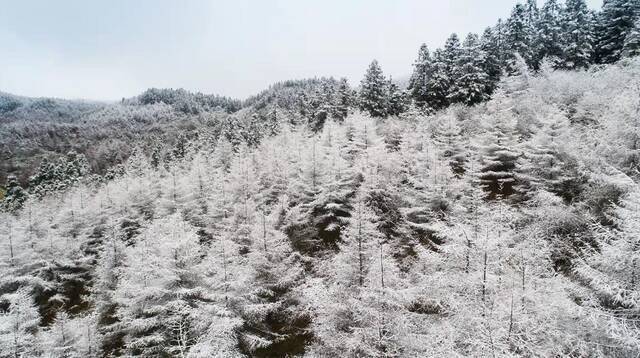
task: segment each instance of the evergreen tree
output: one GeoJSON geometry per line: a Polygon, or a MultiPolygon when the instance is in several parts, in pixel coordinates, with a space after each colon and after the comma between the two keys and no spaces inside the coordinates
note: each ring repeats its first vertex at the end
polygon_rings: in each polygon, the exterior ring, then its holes
{"type": "MultiPolygon", "coordinates": [[[[529,30],[535,30],[538,22],[539,15],[539,11],[536,0],[526,0],[525,5],[524,3],[525,11],[526,25],[529,30]]],[[[534,34],[529,34],[532,35],[534,34]]]]}
{"type": "Polygon", "coordinates": [[[158,169],[160,166],[162,159],[162,146],[160,141],[158,140],[154,140],[151,151],[150,160],[150,165],[151,165],[153,169],[158,169]]]}
{"type": "Polygon", "coordinates": [[[40,319],[39,314],[34,302],[32,295],[27,292],[27,289],[22,289],[12,294],[1,296],[1,301],[4,307],[8,307],[4,312],[0,313],[0,355],[4,357],[36,357],[39,350],[37,336],[33,333],[37,332],[40,319]]]}
{"type": "Polygon", "coordinates": [[[544,4],[540,12],[540,16],[537,29],[536,40],[537,60],[542,61],[545,57],[554,64],[558,64],[563,55],[562,40],[563,40],[562,7],[557,0],[547,0],[544,4]]]}
{"type": "MultiPolygon", "coordinates": [[[[450,115],[443,118],[438,124],[435,131],[435,141],[439,148],[443,159],[448,162],[451,172],[456,178],[461,178],[465,173],[467,169],[468,155],[467,151],[468,139],[463,134],[462,129],[457,120],[450,115]]],[[[441,175],[445,178],[449,178],[449,175],[441,175]]]]}
{"type": "Polygon", "coordinates": [[[532,69],[537,70],[539,67],[540,59],[537,55],[536,40],[537,42],[538,27],[540,20],[540,12],[537,6],[536,0],[527,0],[524,5],[525,9],[525,22],[526,30],[528,34],[528,43],[530,58],[528,64],[532,69]]]}
{"type": "Polygon", "coordinates": [[[561,63],[561,67],[568,69],[576,69],[588,67],[591,62],[593,37],[592,34],[592,20],[591,15],[584,0],[567,0],[562,14],[563,30],[563,39],[562,43],[563,49],[563,54],[561,63]]]}
{"type": "Polygon", "coordinates": [[[375,225],[375,216],[371,209],[366,206],[364,198],[358,196],[355,201],[353,215],[348,220],[348,225],[341,236],[341,255],[335,258],[345,269],[335,273],[340,276],[338,280],[349,287],[363,286],[371,282],[364,282],[371,265],[375,260],[375,245],[380,238],[375,225]]]}
{"type": "Polygon", "coordinates": [[[61,157],[54,161],[43,160],[34,175],[30,178],[29,183],[30,191],[38,196],[42,196],[50,192],[61,191],[66,190],[77,183],[88,174],[89,170],[88,161],[84,155],[71,151],[65,156],[61,157]]]}
{"type": "Polygon", "coordinates": [[[104,354],[109,355],[120,355],[124,345],[123,338],[125,334],[125,330],[120,323],[121,322],[117,315],[118,305],[114,296],[123,269],[125,252],[125,247],[122,242],[123,238],[115,227],[105,230],[103,241],[103,250],[97,263],[95,269],[95,281],[92,290],[98,327],[98,331],[101,336],[101,349],[104,354]]]}
{"type": "Polygon", "coordinates": [[[496,119],[490,125],[489,132],[481,149],[481,166],[478,174],[481,185],[486,192],[489,199],[494,199],[505,198],[514,193],[514,188],[516,184],[516,172],[518,165],[518,160],[521,154],[517,151],[516,134],[512,124],[506,119],[496,119]]]}
{"type": "Polygon", "coordinates": [[[406,111],[406,95],[404,91],[400,90],[398,86],[394,83],[390,76],[387,87],[388,93],[387,106],[387,114],[392,116],[396,116],[406,111]]]}
{"type": "Polygon", "coordinates": [[[202,258],[194,228],[183,222],[177,214],[154,222],[142,235],[142,239],[126,249],[125,264],[129,269],[123,274],[116,293],[117,301],[121,308],[118,313],[119,318],[126,329],[125,343],[129,354],[153,356],[176,355],[181,351],[185,353],[193,343],[198,320],[195,307],[206,305],[203,301],[203,279],[202,268],[197,267],[202,258]]]}
{"type": "Polygon", "coordinates": [[[431,74],[425,90],[428,95],[426,98],[430,108],[434,110],[438,110],[447,107],[450,103],[450,95],[458,90],[457,85],[455,82],[455,73],[460,63],[460,59],[462,48],[457,34],[453,33],[448,38],[443,49],[435,51],[431,67],[431,74]]]}
{"type": "Polygon", "coordinates": [[[486,91],[488,95],[493,94],[497,87],[499,81],[502,75],[503,67],[501,60],[504,56],[504,52],[500,43],[500,38],[495,28],[488,27],[484,31],[480,41],[480,50],[486,55],[483,64],[483,71],[487,74],[486,91]]]}
{"type": "Polygon", "coordinates": [[[313,115],[309,121],[309,127],[314,132],[320,131],[324,126],[329,116],[333,114],[335,110],[334,103],[334,88],[332,84],[329,80],[323,79],[319,88],[317,88],[314,94],[313,115]]]}
{"type": "Polygon", "coordinates": [[[442,53],[442,61],[444,62],[449,78],[453,79],[453,74],[459,64],[462,49],[458,35],[454,32],[446,41],[442,53]]]}
{"type": "Polygon", "coordinates": [[[488,98],[489,87],[490,87],[487,73],[485,71],[485,60],[486,56],[480,46],[480,42],[477,35],[473,34],[469,34],[464,41],[457,64],[454,68],[452,77],[454,81],[455,85],[448,97],[452,103],[460,102],[469,105],[474,105],[488,98]]]}
{"type": "Polygon", "coordinates": [[[319,314],[313,324],[314,330],[318,336],[318,346],[311,346],[310,353],[314,356],[333,356],[346,354],[350,356],[371,356],[398,355],[403,349],[400,342],[406,333],[401,315],[398,315],[399,305],[397,292],[403,285],[396,263],[392,256],[394,252],[383,238],[376,222],[384,221],[367,204],[366,194],[360,193],[355,200],[355,210],[341,241],[340,251],[333,257],[321,289],[310,292],[312,301],[319,314]]]}
{"type": "Polygon", "coordinates": [[[524,148],[524,153],[520,164],[517,169],[518,173],[517,177],[519,184],[517,189],[524,199],[531,197],[536,190],[544,190],[561,196],[565,187],[565,183],[570,179],[566,173],[565,155],[562,146],[565,139],[568,125],[567,119],[563,115],[558,114],[535,133],[524,148]]]}
{"type": "Polygon", "coordinates": [[[387,115],[386,101],[387,95],[386,81],[381,68],[376,60],[373,60],[366,72],[365,76],[361,82],[360,95],[360,108],[368,112],[373,117],[383,117],[387,115]]]}
{"type": "Polygon", "coordinates": [[[635,23],[640,16],[640,3],[636,0],[604,0],[597,28],[598,33],[596,59],[600,63],[612,63],[617,61],[622,55],[625,39],[633,30],[635,23]]]}
{"type": "Polygon", "coordinates": [[[70,357],[73,353],[75,341],[75,333],[73,329],[69,315],[63,311],[59,311],[55,318],[45,337],[45,341],[46,351],[53,357],[70,357]]]}
{"type": "Polygon", "coordinates": [[[431,58],[429,50],[426,44],[422,44],[419,50],[418,57],[413,65],[414,69],[409,81],[409,89],[411,97],[417,106],[421,108],[425,106],[428,100],[429,95],[428,90],[428,85],[431,75],[431,58]]]}
{"type": "Polygon", "coordinates": [[[445,60],[443,50],[436,50],[433,57],[431,76],[428,81],[425,89],[427,94],[425,101],[429,108],[433,110],[438,110],[445,108],[449,105],[448,97],[451,85],[451,79],[449,69],[445,60]]]}
{"type": "Polygon", "coordinates": [[[457,93],[460,89],[461,84],[456,81],[456,77],[457,73],[460,69],[461,64],[462,48],[457,34],[453,33],[446,41],[442,53],[442,59],[446,73],[447,82],[446,85],[446,95],[448,104],[452,103],[452,94],[457,93]]]}
{"type": "Polygon", "coordinates": [[[349,109],[352,103],[351,89],[346,78],[341,78],[338,84],[337,92],[335,98],[335,102],[334,106],[333,117],[339,122],[343,122],[346,117],[347,117],[349,109]]]}
{"type": "Polygon", "coordinates": [[[21,187],[15,175],[10,175],[7,177],[6,192],[5,196],[2,202],[0,202],[0,208],[3,208],[9,211],[14,211],[21,208],[24,202],[27,198],[27,194],[25,190],[21,187]]]}
{"type": "Polygon", "coordinates": [[[344,185],[350,180],[349,175],[335,176],[330,172],[327,161],[327,147],[317,142],[319,138],[315,137],[301,141],[298,148],[300,156],[296,173],[291,180],[292,191],[291,208],[286,212],[283,231],[287,234],[292,245],[296,250],[305,253],[334,249],[342,226],[341,220],[348,215],[348,204],[344,190],[344,185]]]}
{"type": "Polygon", "coordinates": [[[626,36],[622,52],[622,57],[628,58],[640,55],[640,19],[638,19],[635,24],[635,26],[626,36]]]}
{"type": "Polygon", "coordinates": [[[615,319],[608,321],[608,328],[616,332],[612,336],[612,340],[617,345],[634,349],[640,344],[640,338],[636,332],[637,328],[637,317],[640,312],[640,222],[640,191],[635,188],[621,198],[619,205],[615,205],[613,215],[616,229],[601,228],[595,232],[600,248],[576,265],[575,273],[577,277],[587,283],[593,290],[593,306],[600,307],[607,314],[615,315],[615,319]],[[632,329],[635,333],[627,333],[632,329]]]}
{"type": "Polygon", "coordinates": [[[512,11],[511,15],[506,23],[506,37],[507,59],[507,68],[509,73],[511,73],[515,70],[514,65],[515,59],[515,55],[518,54],[522,57],[529,66],[532,66],[533,58],[533,51],[531,38],[533,33],[529,27],[530,20],[530,16],[527,12],[527,8],[521,4],[517,4],[512,11]]]}
{"type": "Polygon", "coordinates": [[[245,329],[240,331],[239,338],[243,350],[258,355],[268,352],[276,352],[284,346],[297,339],[304,339],[305,334],[299,331],[305,328],[300,326],[300,314],[294,297],[292,297],[291,290],[298,284],[302,274],[299,254],[293,252],[284,234],[272,227],[280,213],[279,206],[275,206],[273,212],[269,215],[263,212],[259,214],[251,233],[253,246],[252,251],[248,256],[252,270],[251,279],[253,283],[246,305],[242,309],[242,316],[246,320],[245,329]]]}
{"type": "Polygon", "coordinates": [[[492,29],[494,37],[494,45],[497,50],[498,55],[497,60],[502,69],[506,70],[508,62],[509,56],[510,58],[509,52],[508,31],[508,27],[506,22],[499,18],[496,24],[492,29]]]}

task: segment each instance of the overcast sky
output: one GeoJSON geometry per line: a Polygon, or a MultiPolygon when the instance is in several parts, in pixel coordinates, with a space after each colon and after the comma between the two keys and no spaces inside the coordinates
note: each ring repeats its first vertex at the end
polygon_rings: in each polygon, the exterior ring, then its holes
{"type": "MultiPolygon", "coordinates": [[[[507,17],[516,0],[272,0],[233,0],[225,1],[203,0],[103,0],[99,1],[73,0],[0,0],[0,90],[21,95],[112,100],[135,95],[150,87],[171,87],[244,98],[261,90],[276,81],[321,76],[347,77],[352,84],[357,84],[369,62],[376,57],[387,75],[403,77],[408,75],[420,44],[424,42],[432,48],[441,46],[450,33],[480,32],[499,18],[507,17]]],[[[592,8],[600,8],[602,0],[586,0],[592,8]]]]}

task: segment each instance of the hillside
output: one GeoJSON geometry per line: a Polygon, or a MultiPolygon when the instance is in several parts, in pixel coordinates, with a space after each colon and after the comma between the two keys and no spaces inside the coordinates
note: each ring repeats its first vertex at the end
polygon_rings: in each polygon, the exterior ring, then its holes
{"type": "MultiPolygon", "coordinates": [[[[158,164],[139,151],[129,158],[120,174],[106,183],[81,181],[63,193],[25,201],[21,210],[2,216],[5,249],[0,266],[0,289],[11,308],[3,317],[0,333],[13,330],[24,352],[52,352],[90,356],[96,352],[150,356],[232,357],[245,355],[264,357],[303,354],[310,356],[635,356],[639,347],[637,275],[640,195],[639,138],[640,60],[575,72],[543,68],[537,75],[525,72],[502,80],[492,100],[472,107],[456,106],[427,115],[405,113],[401,118],[376,119],[353,110],[342,123],[329,119],[317,133],[304,126],[289,126],[253,147],[241,145],[236,151],[224,136],[212,142],[197,137],[190,141],[182,157],[158,164]]],[[[13,344],[2,335],[2,348],[13,344]]]]}
{"type": "Polygon", "coordinates": [[[338,82],[332,79],[309,79],[278,84],[245,101],[172,89],[150,89],[138,96],[115,103],[76,101],[48,98],[27,98],[0,92],[0,183],[6,183],[8,174],[16,175],[23,188],[30,186],[29,178],[37,173],[43,161],[57,160],[72,151],[85,156],[91,173],[103,175],[126,160],[135,148],[141,148],[149,155],[159,147],[168,152],[186,140],[201,136],[217,138],[221,134],[234,143],[254,143],[275,124],[272,119],[274,108],[278,108],[278,122],[300,121],[314,115],[327,99],[320,98],[322,92],[330,95],[337,90],[338,82]]]}
{"type": "Polygon", "coordinates": [[[342,78],[312,76],[343,65],[351,79],[353,66],[375,52],[395,74],[398,63],[386,62],[420,43],[417,30],[435,26],[421,9],[432,9],[442,23],[463,20],[470,29],[481,13],[475,2],[453,0],[440,7],[415,0],[390,4],[320,5],[290,0],[271,6],[195,3],[113,6],[97,11],[97,3],[24,7],[9,2],[0,33],[9,60],[0,57],[0,85],[33,93],[114,93],[130,93],[126,88],[178,83],[197,88],[224,88],[238,94],[279,77],[312,77],[278,82],[244,100],[171,88],[151,88],[134,97],[108,102],[29,97],[0,93],[0,358],[232,357],[639,357],[640,345],[640,0],[603,0],[601,10],[585,0],[526,0],[481,33],[450,34],[438,49],[427,32],[407,77],[391,78],[375,58],[355,85],[342,78]]]}

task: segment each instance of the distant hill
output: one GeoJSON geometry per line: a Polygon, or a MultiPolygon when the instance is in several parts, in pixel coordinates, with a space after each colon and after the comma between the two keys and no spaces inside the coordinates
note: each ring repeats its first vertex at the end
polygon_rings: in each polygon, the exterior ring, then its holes
{"type": "Polygon", "coordinates": [[[23,185],[28,185],[28,178],[43,159],[59,157],[72,150],[87,156],[91,172],[103,174],[111,167],[126,160],[135,147],[140,147],[147,152],[157,143],[168,148],[175,144],[180,136],[189,138],[206,135],[216,138],[222,134],[235,145],[242,143],[254,143],[263,136],[274,133],[282,122],[307,122],[327,107],[326,103],[334,100],[339,80],[320,78],[277,83],[245,101],[222,96],[190,92],[183,89],[149,89],[139,95],[116,102],[105,102],[48,98],[32,98],[0,92],[0,187],[5,183],[8,173],[16,174],[23,185]]]}

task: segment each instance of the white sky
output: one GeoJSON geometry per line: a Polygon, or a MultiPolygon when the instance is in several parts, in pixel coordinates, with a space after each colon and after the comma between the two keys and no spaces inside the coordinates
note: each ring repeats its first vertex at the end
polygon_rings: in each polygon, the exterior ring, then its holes
{"type": "MultiPolygon", "coordinates": [[[[322,76],[348,77],[352,84],[357,84],[370,61],[376,57],[387,75],[403,77],[409,74],[420,44],[425,41],[432,49],[441,46],[450,33],[482,32],[484,28],[507,16],[517,1],[511,0],[253,0],[206,1],[202,0],[98,0],[94,1],[78,0],[0,0],[0,90],[20,95],[113,100],[135,95],[150,87],[172,87],[243,98],[256,93],[275,81],[322,76]]],[[[603,0],[586,0],[591,8],[599,8],[603,0]]]]}

